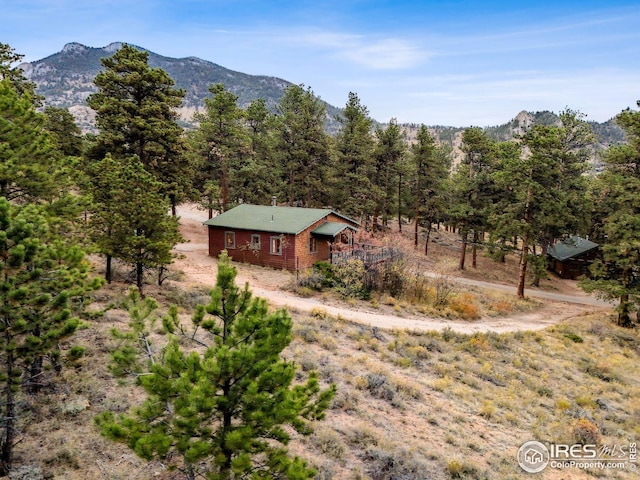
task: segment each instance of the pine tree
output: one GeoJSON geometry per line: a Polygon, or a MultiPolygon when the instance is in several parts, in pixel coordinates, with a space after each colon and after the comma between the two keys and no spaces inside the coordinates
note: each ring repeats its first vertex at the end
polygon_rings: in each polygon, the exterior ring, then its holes
{"type": "MultiPolygon", "coordinates": [[[[581,282],[581,286],[588,292],[596,292],[604,298],[618,301],[617,312],[617,322],[620,326],[633,327],[632,313],[640,311],[640,214],[640,128],[640,111],[627,109],[616,116],[616,122],[624,129],[628,139],[627,144],[610,148],[606,155],[606,171],[600,176],[601,206],[604,212],[602,258],[591,267],[592,277],[581,282]]],[[[639,324],[640,318],[636,317],[639,324]]]]}
{"type": "Polygon", "coordinates": [[[136,157],[120,161],[114,160],[110,155],[92,167],[90,192],[93,200],[93,213],[89,220],[92,238],[101,254],[105,255],[107,263],[106,274],[107,281],[111,281],[111,258],[116,258],[133,266],[136,285],[140,293],[144,293],[144,274],[147,269],[163,267],[173,262],[173,247],[182,240],[176,218],[168,215],[168,200],[161,194],[162,186],[144,167],[136,157]]]}
{"type": "Polygon", "coordinates": [[[98,88],[97,92],[89,96],[87,104],[96,111],[96,125],[100,131],[87,154],[92,160],[101,160],[109,153],[116,159],[137,156],[147,170],[163,185],[162,190],[170,202],[174,215],[176,206],[188,192],[193,174],[191,166],[184,154],[183,130],[178,123],[177,109],[181,104],[185,94],[183,90],[174,88],[175,81],[161,68],[150,68],[148,64],[148,52],[141,51],[130,45],[124,45],[113,56],[100,60],[105,69],[95,77],[94,82],[98,88]]]}
{"type": "Polygon", "coordinates": [[[208,182],[212,182],[217,186],[217,190],[220,194],[220,206],[223,212],[243,199],[243,193],[238,190],[237,172],[242,168],[243,160],[249,157],[249,139],[244,126],[244,112],[237,104],[238,96],[226,90],[222,84],[216,84],[208,89],[214,97],[205,99],[205,112],[201,114],[196,114],[194,118],[199,124],[199,128],[192,137],[194,146],[198,156],[198,176],[197,183],[201,192],[208,182]]]}
{"type": "Polygon", "coordinates": [[[19,95],[9,78],[0,81],[0,195],[11,201],[31,202],[42,201],[52,201],[61,195],[68,183],[56,157],[57,153],[49,135],[44,129],[45,117],[37,112],[29,95],[19,95]]]}
{"type": "MultiPolygon", "coordinates": [[[[79,326],[79,319],[73,315],[81,306],[88,291],[98,287],[101,282],[88,279],[89,265],[81,249],[52,236],[42,209],[34,205],[21,207],[13,206],[5,198],[0,198],[0,384],[3,400],[0,404],[0,416],[2,423],[0,442],[0,475],[6,475],[12,466],[14,448],[19,440],[16,435],[27,425],[22,425],[23,417],[19,396],[23,390],[33,393],[38,392],[47,380],[45,373],[45,362],[49,362],[54,373],[61,371],[63,360],[60,346],[62,341],[71,337],[79,326]]],[[[69,360],[82,353],[81,349],[73,348],[69,351],[69,360]]]]}
{"type": "Polygon", "coordinates": [[[59,151],[65,156],[79,157],[83,154],[84,142],[80,128],[77,125],[73,116],[68,109],[49,106],[44,109],[44,114],[46,118],[45,128],[52,136],[59,151]]]}
{"type": "Polygon", "coordinates": [[[421,125],[417,135],[416,142],[411,146],[414,181],[413,189],[414,215],[415,219],[414,244],[417,248],[419,225],[426,229],[425,255],[427,254],[430,235],[433,223],[442,219],[445,208],[443,193],[445,182],[448,176],[448,158],[443,148],[437,146],[426,126],[421,125]]]}
{"type": "Polygon", "coordinates": [[[335,160],[331,199],[334,206],[342,212],[351,216],[362,218],[371,214],[374,209],[374,199],[372,195],[372,180],[374,169],[374,138],[372,134],[372,127],[373,121],[369,116],[368,109],[362,104],[357,94],[350,92],[348,101],[338,120],[343,125],[335,140],[335,160]]]}
{"type": "Polygon", "coordinates": [[[326,110],[325,104],[313,94],[312,90],[301,85],[292,85],[286,89],[278,107],[277,122],[277,147],[280,157],[280,163],[289,206],[301,205],[309,207],[323,205],[327,200],[327,176],[330,160],[328,137],[324,129],[326,110]]]}
{"type": "Polygon", "coordinates": [[[562,192],[553,187],[558,178],[560,163],[554,151],[558,139],[554,126],[536,125],[526,134],[523,141],[529,150],[526,154],[505,157],[500,169],[495,175],[498,186],[510,193],[494,211],[494,228],[493,235],[519,239],[520,254],[517,293],[518,297],[523,298],[528,264],[532,262],[532,249],[540,240],[540,232],[544,230],[550,218],[558,218],[562,213],[562,192]]]}
{"type": "Polygon", "coordinates": [[[375,201],[373,225],[376,229],[377,217],[382,216],[383,226],[387,226],[389,217],[393,215],[396,198],[395,194],[399,181],[399,168],[403,157],[406,151],[406,146],[403,134],[395,119],[391,119],[389,123],[385,129],[377,128],[375,133],[376,141],[374,152],[374,160],[375,164],[372,189],[375,196],[375,201]]]}
{"type": "Polygon", "coordinates": [[[494,152],[495,142],[488,138],[486,132],[476,126],[465,130],[462,135],[464,156],[453,178],[454,191],[452,195],[453,202],[448,211],[449,217],[459,229],[462,243],[459,264],[459,270],[465,269],[467,246],[469,242],[469,235],[473,234],[473,266],[475,267],[475,252],[481,234],[486,231],[489,213],[489,209],[495,190],[493,185],[492,174],[495,168],[495,159],[494,152]]]}
{"type": "Polygon", "coordinates": [[[0,80],[7,80],[12,86],[19,96],[27,98],[31,101],[34,106],[41,106],[42,97],[35,94],[36,85],[32,82],[28,81],[24,74],[23,70],[16,66],[23,59],[24,55],[19,54],[8,44],[0,43],[0,80]]]}
{"type": "Polygon", "coordinates": [[[220,259],[216,286],[211,293],[211,301],[207,306],[199,305],[193,317],[193,332],[188,332],[180,325],[175,307],[162,322],[171,335],[169,342],[156,356],[147,354],[152,350],[144,348],[150,373],[137,377],[148,396],[147,400],[130,414],[116,416],[107,411],[96,419],[104,435],[126,444],[144,459],[182,458],[182,465],[173,465],[181,469],[189,479],[204,477],[213,480],[250,478],[261,479],[309,479],[315,473],[301,458],[289,456],[286,447],[290,439],[289,426],[306,435],[311,432],[308,421],[321,419],[335,391],[335,385],[321,392],[316,374],[311,375],[306,383],[292,386],[296,369],[292,362],[283,360],[279,355],[291,340],[291,319],[285,310],[270,313],[266,301],[260,298],[253,298],[247,286],[242,289],[235,285],[236,271],[224,252],[220,259]],[[181,346],[185,339],[194,340],[201,349],[188,351],[181,346]]]}
{"type": "Polygon", "coordinates": [[[249,155],[236,173],[236,187],[240,196],[245,203],[258,204],[267,204],[273,195],[280,199],[283,195],[284,187],[281,181],[282,174],[278,166],[276,158],[275,117],[269,111],[263,98],[252,102],[245,111],[245,126],[249,140],[249,155]]]}
{"type": "Polygon", "coordinates": [[[546,274],[547,265],[546,254],[547,247],[558,238],[586,229],[587,207],[585,201],[586,184],[583,175],[588,154],[586,147],[592,137],[591,130],[578,113],[569,110],[561,113],[561,125],[534,125],[521,139],[524,150],[520,156],[517,148],[502,148],[501,169],[495,176],[501,188],[501,200],[497,200],[492,218],[494,222],[492,236],[496,238],[519,238],[514,246],[521,250],[518,283],[518,296],[523,297],[526,277],[529,265],[533,271],[532,285],[537,286],[542,276],[546,274]],[[537,245],[541,247],[540,254],[535,253],[537,245]]]}

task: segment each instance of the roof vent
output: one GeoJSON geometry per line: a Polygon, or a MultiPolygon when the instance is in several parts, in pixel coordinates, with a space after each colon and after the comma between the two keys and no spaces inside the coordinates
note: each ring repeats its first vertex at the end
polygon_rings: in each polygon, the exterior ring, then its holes
{"type": "Polygon", "coordinates": [[[271,197],[271,206],[275,207],[277,204],[277,200],[275,195],[271,197]]]}

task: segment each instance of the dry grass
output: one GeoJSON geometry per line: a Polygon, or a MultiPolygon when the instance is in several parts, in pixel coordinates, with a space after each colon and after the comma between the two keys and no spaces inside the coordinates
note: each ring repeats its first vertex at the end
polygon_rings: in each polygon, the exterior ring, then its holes
{"type": "MultiPolygon", "coordinates": [[[[386,331],[336,319],[319,308],[308,314],[294,313],[294,340],[285,353],[305,372],[317,370],[324,385],[335,381],[339,391],[326,418],[311,437],[293,439],[290,449],[318,467],[320,479],[355,480],[476,478],[480,479],[525,478],[515,459],[517,448],[527,440],[570,443],[598,439],[601,443],[618,444],[640,438],[640,370],[640,332],[620,329],[601,316],[584,316],[539,332],[463,335],[447,329],[437,332],[386,331]]],[[[87,479],[178,479],[182,477],[164,471],[161,463],[141,461],[126,448],[103,439],[92,424],[92,417],[104,410],[125,411],[141,401],[141,392],[130,382],[117,381],[108,373],[109,328],[127,324],[125,312],[115,309],[95,319],[79,335],[79,342],[87,347],[87,354],[76,369],[65,371],[57,381],[55,392],[46,398],[25,398],[26,417],[22,419],[23,439],[16,449],[16,463],[27,471],[26,478],[87,479]]],[[[161,303],[178,302],[185,317],[205,293],[202,289],[186,290],[165,289],[152,292],[161,303]]],[[[125,287],[114,285],[98,292],[104,306],[124,293],[125,287]]],[[[507,298],[480,299],[480,305],[501,305],[495,310],[513,308],[507,298]]],[[[597,473],[572,470],[570,478],[594,478],[597,473]]],[[[560,478],[553,470],[537,475],[542,479],[560,478]]],[[[609,478],[637,478],[620,471],[609,478]]]]}

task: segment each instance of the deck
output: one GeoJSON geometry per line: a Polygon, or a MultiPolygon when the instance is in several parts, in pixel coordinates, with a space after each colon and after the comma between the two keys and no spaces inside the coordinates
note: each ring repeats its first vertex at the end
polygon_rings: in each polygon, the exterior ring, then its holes
{"type": "Polygon", "coordinates": [[[351,249],[337,252],[331,252],[331,263],[335,265],[343,263],[351,259],[361,260],[364,264],[367,267],[383,262],[390,258],[394,254],[395,249],[387,247],[376,246],[367,244],[354,244],[351,249]]]}

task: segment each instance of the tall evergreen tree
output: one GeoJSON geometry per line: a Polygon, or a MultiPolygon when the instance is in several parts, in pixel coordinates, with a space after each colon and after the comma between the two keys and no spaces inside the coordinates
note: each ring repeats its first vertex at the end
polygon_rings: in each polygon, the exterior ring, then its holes
{"type": "Polygon", "coordinates": [[[278,106],[277,121],[277,147],[279,152],[288,204],[292,206],[299,205],[310,207],[324,204],[327,196],[327,172],[330,160],[328,137],[324,129],[326,110],[325,104],[313,94],[312,90],[301,85],[292,85],[287,88],[278,106]]]}
{"type": "Polygon", "coordinates": [[[368,109],[362,104],[357,94],[350,92],[348,101],[338,120],[343,125],[335,140],[335,162],[331,197],[333,205],[345,214],[361,218],[372,213],[374,209],[374,200],[372,194],[372,178],[374,170],[374,138],[372,134],[372,127],[373,121],[369,116],[368,109]]]}
{"type": "Polygon", "coordinates": [[[414,190],[413,195],[415,224],[414,237],[414,246],[418,246],[418,239],[419,225],[426,229],[425,256],[428,252],[428,247],[432,224],[442,219],[445,208],[443,193],[445,182],[448,176],[448,159],[444,150],[438,147],[426,126],[421,125],[417,135],[416,142],[411,146],[414,177],[414,190]]]}
{"type": "MultiPolygon", "coordinates": [[[[44,374],[45,361],[52,365],[51,372],[59,372],[62,367],[62,341],[71,337],[79,325],[79,320],[74,315],[88,291],[98,286],[100,282],[88,280],[89,265],[80,249],[52,236],[42,209],[34,205],[14,206],[4,198],[0,198],[0,388],[3,398],[0,404],[0,475],[7,475],[13,464],[13,449],[19,441],[19,432],[28,425],[18,399],[24,388],[31,393],[39,391],[47,378],[44,374]]],[[[70,360],[82,352],[79,348],[69,350],[70,360]]]]}
{"type": "Polygon", "coordinates": [[[44,116],[36,111],[29,95],[19,95],[11,81],[5,79],[0,81],[0,195],[11,201],[31,202],[42,201],[50,202],[62,195],[68,185],[68,180],[58,160],[56,151],[49,135],[44,128],[45,120],[44,116]]]}
{"type": "Polygon", "coordinates": [[[23,70],[16,65],[23,59],[24,55],[19,54],[8,44],[0,43],[0,80],[7,80],[13,87],[19,96],[24,96],[30,99],[34,106],[40,106],[42,98],[35,94],[36,85],[25,77],[23,70]]]}
{"type": "MultiPolygon", "coordinates": [[[[321,419],[335,391],[335,386],[320,391],[316,374],[311,374],[307,382],[293,386],[296,368],[294,364],[281,358],[281,353],[291,340],[291,319],[284,309],[270,314],[266,300],[252,297],[247,285],[242,289],[235,285],[236,270],[231,265],[225,253],[220,258],[216,288],[212,290],[210,304],[198,306],[193,318],[194,331],[187,334],[179,322],[176,308],[164,319],[165,328],[173,334],[183,332],[188,339],[196,339],[203,351],[186,351],[176,337],[172,337],[165,348],[155,353],[144,347],[150,373],[137,377],[148,396],[147,400],[130,414],[115,416],[109,411],[96,419],[104,434],[115,440],[123,442],[145,459],[181,458],[183,465],[177,465],[189,479],[202,478],[225,480],[247,478],[310,479],[315,472],[299,457],[291,458],[287,451],[291,427],[304,434],[310,433],[309,420],[321,419]]],[[[135,338],[145,335],[139,323],[131,328],[135,338]]],[[[129,355],[117,356],[129,365],[129,355]]]]}
{"type": "Polygon", "coordinates": [[[469,240],[469,235],[472,234],[473,256],[473,266],[475,267],[475,254],[477,245],[481,235],[486,231],[489,210],[495,189],[493,185],[492,174],[495,168],[494,148],[495,142],[491,140],[483,130],[477,127],[472,127],[465,130],[462,136],[464,156],[454,176],[453,184],[454,190],[452,197],[453,203],[450,207],[448,214],[450,218],[459,229],[462,243],[459,264],[459,270],[465,269],[467,247],[469,240]]]}
{"type": "Polygon", "coordinates": [[[539,243],[540,232],[544,230],[550,218],[558,218],[562,203],[562,192],[554,187],[558,177],[560,164],[552,146],[556,144],[558,138],[553,126],[538,125],[533,127],[522,140],[529,149],[524,155],[505,158],[501,170],[495,175],[499,185],[510,193],[509,201],[496,210],[494,235],[501,235],[519,239],[520,253],[517,295],[523,299],[528,264],[532,261],[531,253],[535,245],[539,243]]]}
{"type": "Polygon", "coordinates": [[[403,133],[395,119],[391,119],[387,127],[376,129],[376,143],[374,152],[375,164],[373,187],[375,193],[374,220],[374,228],[378,217],[382,216],[383,226],[387,226],[389,217],[393,215],[394,211],[397,207],[395,193],[398,185],[400,164],[406,151],[406,145],[403,133]]]}
{"type": "Polygon", "coordinates": [[[194,145],[200,161],[197,181],[201,191],[208,182],[216,183],[220,196],[220,206],[222,211],[226,211],[237,202],[243,200],[242,193],[238,191],[236,177],[243,163],[243,159],[249,157],[249,138],[244,128],[244,112],[237,104],[238,96],[226,90],[222,84],[217,84],[209,88],[212,98],[205,99],[205,113],[196,114],[194,118],[199,124],[197,132],[193,135],[194,145]]]}
{"type": "Polygon", "coordinates": [[[588,209],[585,201],[586,181],[582,174],[586,169],[588,154],[586,147],[593,138],[591,129],[577,112],[568,110],[560,114],[561,123],[557,125],[534,125],[521,139],[524,149],[520,159],[513,155],[504,158],[503,171],[496,175],[504,192],[493,217],[496,221],[493,236],[520,238],[519,245],[521,250],[518,285],[518,296],[524,296],[524,288],[528,265],[533,271],[533,285],[537,286],[547,267],[546,248],[559,237],[585,230],[588,209]],[[535,251],[538,244],[541,248],[540,255],[535,251]]]}
{"type": "Polygon", "coordinates": [[[144,274],[147,269],[164,267],[173,261],[172,248],[183,239],[179,233],[177,218],[168,215],[168,201],[161,193],[162,186],[144,167],[136,156],[119,162],[108,156],[104,160],[94,165],[91,190],[94,206],[94,211],[89,220],[93,239],[97,246],[99,252],[105,255],[107,260],[106,277],[110,282],[111,270],[111,258],[116,258],[133,266],[136,285],[140,293],[144,293],[144,274]]]}
{"type": "Polygon", "coordinates": [[[43,111],[46,118],[45,124],[45,128],[52,136],[59,151],[65,156],[80,157],[84,150],[82,133],[80,129],[77,125],[73,116],[68,109],[56,107],[48,106],[43,111]]]}
{"type": "MultiPolygon", "coordinates": [[[[640,197],[638,193],[640,189],[640,111],[628,109],[616,116],[616,121],[624,130],[628,139],[627,144],[610,148],[606,156],[606,170],[600,178],[603,208],[606,212],[602,229],[603,234],[602,259],[592,266],[592,278],[583,281],[582,286],[589,292],[595,291],[604,298],[617,300],[617,322],[620,326],[629,327],[635,326],[630,314],[640,311],[640,197]]],[[[640,318],[636,318],[639,324],[640,318]]]]}
{"type": "Polygon", "coordinates": [[[276,136],[274,115],[267,108],[266,103],[262,98],[252,102],[245,111],[245,125],[248,135],[250,147],[248,156],[237,173],[237,190],[246,203],[263,204],[269,202],[272,196],[282,198],[284,187],[281,180],[282,176],[276,157],[276,136]]]}
{"type": "Polygon", "coordinates": [[[108,152],[117,159],[136,155],[148,171],[154,175],[158,181],[162,182],[164,195],[169,199],[174,213],[176,204],[184,198],[191,183],[192,168],[184,154],[183,130],[178,123],[177,108],[181,105],[185,92],[174,87],[175,82],[162,68],[149,68],[148,53],[129,45],[124,45],[113,56],[100,60],[105,69],[95,77],[94,82],[98,88],[97,92],[89,96],[87,104],[96,111],[96,125],[100,131],[89,151],[89,158],[100,161],[108,152]]]}

